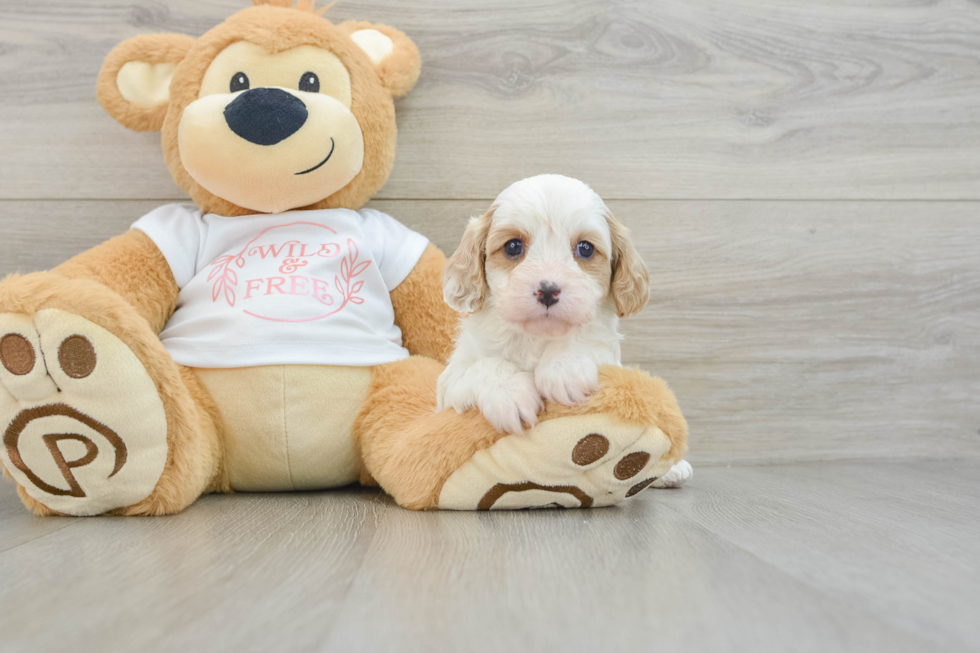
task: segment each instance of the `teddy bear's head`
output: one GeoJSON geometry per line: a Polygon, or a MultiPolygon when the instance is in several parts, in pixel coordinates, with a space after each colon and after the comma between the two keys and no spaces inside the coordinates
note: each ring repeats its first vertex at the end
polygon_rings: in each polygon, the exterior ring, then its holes
{"type": "Polygon", "coordinates": [[[107,56],[99,76],[98,97],[106,111],[124,126],[139,131],[160,131],[167,164],[178,185],[188,192],[202,210],[227,216],[279,212],[300,208],[360,208],[387,180],[395,155],[396,126],[393,99],[409,91],[418,77],[420,62],[417,48],[402,32],[386,26],[352,21],[334,25],[314,9],[314,0],[269,0],[254,0],[255,6],[239,12],[198,39],[176,34],[143,35],[123,41],[107,56]]]}

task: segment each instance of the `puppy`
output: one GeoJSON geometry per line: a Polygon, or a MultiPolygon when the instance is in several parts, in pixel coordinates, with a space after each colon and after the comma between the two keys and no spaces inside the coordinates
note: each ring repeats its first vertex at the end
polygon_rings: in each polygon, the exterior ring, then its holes
{"type": "Polygon", "coordinates": [[[639,312],[649,300],[649,273],[630,240],[629,231],[615,219],[600,197],[583,182],[559,175],[542,175],[518,181],[502,192],[483,216],[471,220],[445,271],[444,294],[447,304],[465,315],[454,353],[438,382],[438,408],[461,412],[476,406],[498,431],[516,433],[535,425],[544,400],[571,405],[581,403],[598,388],[598,365],[620,363],[619,319],[639,312]]]}

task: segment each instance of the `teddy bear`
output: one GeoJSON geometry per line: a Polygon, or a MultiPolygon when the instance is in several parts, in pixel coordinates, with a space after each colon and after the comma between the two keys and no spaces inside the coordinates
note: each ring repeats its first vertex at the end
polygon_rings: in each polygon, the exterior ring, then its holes
{"type": "Polygon", "coordinates": [[[460,510],[606,506],[636,495],[680,460],[686,450],[687,424],[666,383],[634,368],[603,367],[598,391],[580,406],[548,404],[535,427],[515,436],[496,432],[477,410],[436,412],[436,386],[461,318],[443,302],[444,255],[423,236],[364,204],[381,188],[393,166],[396,138],[394,99],[410,91],[420,73],[420,53],[406,34],[384,25],[355,22],[332,23],[308,0],[257,0],[199,38],[173,34],[142,35],[126,40],[109,52],[98,77],[98,99],[111,117],[134,131],[161,131],[164,157],[173,178],[194,203],[165,205],[138,219],[130,230],[46,272],[10,276],[0,284],[0,462],[26,507],[40,515],[160,515],[178,513],[206,492],[318,490],[358,483],[379,486],[404,508],[460,510]]]}

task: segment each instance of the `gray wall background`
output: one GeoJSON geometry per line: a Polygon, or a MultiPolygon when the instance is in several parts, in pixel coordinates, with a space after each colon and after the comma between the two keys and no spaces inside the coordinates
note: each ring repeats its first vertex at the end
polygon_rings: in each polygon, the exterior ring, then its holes
{"type": "MultiPolygon", "coordinates": [[[[654,297],[644,313],[626,321],[625,359],[668,379],[691,422],[692,459],[700,464],[882,458],[978,457],[980,434],[980,6],[976,1],[779,2],[763,0],[696,1],[500,0],[481,3],[347,0],[328,11],[332,20],[362,19],[395,25],[416,40],[424,60],[416,90],[399,102],[400,149],[392,178],[372,204],[428,235],[447,252],[454,250],[466,220],[512,181],[541,172],[561,172],[588,181],[631,229],[653,275],[654,297]]],[[[129,133],[105,114],[95,100],[95,81],[102,59],[118,41],[138,33],[172,31],[198,35],[248,3],[243,0],[64,0],[57,2],[0,2],[0,273],[45,269],[119,232],[155,205],[185,198],[166,172],[157,135],[129,133]]]]}

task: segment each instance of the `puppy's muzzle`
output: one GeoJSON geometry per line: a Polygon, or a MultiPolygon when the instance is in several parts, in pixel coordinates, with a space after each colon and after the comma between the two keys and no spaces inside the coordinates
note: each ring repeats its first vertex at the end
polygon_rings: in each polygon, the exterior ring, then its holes
{"type": "Polygon", "coordinates": [[[244,92],[225,108],[224,117],[230,129],[237,135],[245,140],[258,145],[268,146],[277,144],[296,133],[307,122],[308,112],[305,104],[297,97],[279,88],[256,88],[244,92]]]}
{"type": "Polygon", "coordinates": [[[552,282],[542,281],[536,294],[538,302],[549,308],[559,302],[559,296],[561,293],[561,288],[552,282]]]}

